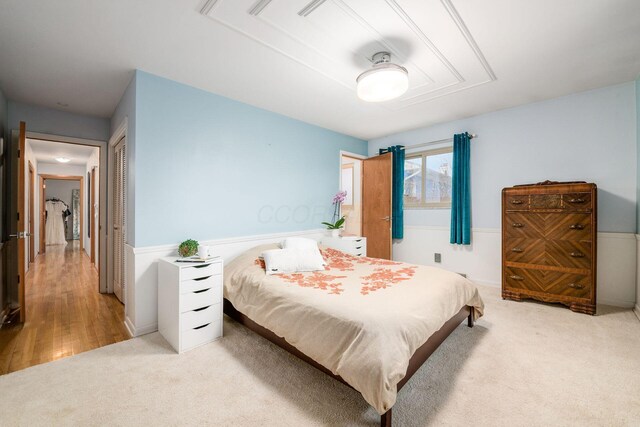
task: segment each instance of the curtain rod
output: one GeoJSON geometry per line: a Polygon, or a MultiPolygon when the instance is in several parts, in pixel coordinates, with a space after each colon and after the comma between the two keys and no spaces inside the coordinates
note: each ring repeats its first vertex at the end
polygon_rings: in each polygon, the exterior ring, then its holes
{"type": "MultiPolygon", "coordinates": [[[[453,138],[446,138],[439,140],[431,141],[424,143],[417,144],[409,146],[405,146],[404,149],[406,150],[423,147],[440,144],[449,142],[453,142],[453,138]]],[[[475,134],[470,134],[470,139],[476,138],[478,136],[475,134]]]]}

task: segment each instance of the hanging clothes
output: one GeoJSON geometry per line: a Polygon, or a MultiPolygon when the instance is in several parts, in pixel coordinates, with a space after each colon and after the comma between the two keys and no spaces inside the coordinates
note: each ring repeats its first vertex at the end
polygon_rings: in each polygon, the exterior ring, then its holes
{"type": "Polygon", "coordinates": [[[66,205],[61,202],[51,201],[47,201],[45,206],[47,213],[45,231],[45,240],[47,245],[57,245],[66,244],[64,219],[63,215],[67,209],[66,205]]]}

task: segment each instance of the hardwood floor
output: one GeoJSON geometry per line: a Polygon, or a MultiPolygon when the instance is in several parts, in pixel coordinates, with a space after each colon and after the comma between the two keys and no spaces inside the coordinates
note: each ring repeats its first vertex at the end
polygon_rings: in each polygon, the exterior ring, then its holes
{"type": "Polygon", "coordinates": [[[27,321],[23,324],[5,324],[0,330],[0,375],[86,351],[128,339],[129,335],[124,325],[124,307],[113,294],[99,294],[98,289],[98,275],[86,254],[80,252],[78,241],[65,246],[47,246],[47,252],[37,257],[26,276],[26,311],[27,321]]]}

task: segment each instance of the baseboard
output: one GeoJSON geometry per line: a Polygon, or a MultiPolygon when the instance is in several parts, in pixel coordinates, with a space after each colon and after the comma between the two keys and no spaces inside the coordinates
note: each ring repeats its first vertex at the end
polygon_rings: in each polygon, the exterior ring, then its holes
{"type": "Polygon", "coordinates": [[[9,306],[5,306],[0,313],[0,328],[2,327],[9,313],[9,306]]]}
{"type": "Polygon", "coordinates": [[[129,317],[125,317],[124,325],[128,332],[130,336],[131,337],[135,337],[135,327],[129,317]]]}
{"type": "MultiPolygon", "coordinates": [[[[619,300],[605,299],[597,298],[597,304],[607,305],[619,307],[624,308],[633,308],[634,311],[640,320],[640,306],[636,305],[634,306],[634,302],[619,300]]],[[[470,278],[471,281],[479,285],[486,286],[494,288],[501,288],[501,283],[490,281],[478,280],[470,278]]]]}
{"type": "Polygon", "coordinates": [[[144,335],[158,331],[158,327],[157,323],[152,324],[148,325],[138,328],[136,328],[128,317],[126,317],[124,322],[125,326],[129,333],[131,337],[136,337],[144,335]]]}

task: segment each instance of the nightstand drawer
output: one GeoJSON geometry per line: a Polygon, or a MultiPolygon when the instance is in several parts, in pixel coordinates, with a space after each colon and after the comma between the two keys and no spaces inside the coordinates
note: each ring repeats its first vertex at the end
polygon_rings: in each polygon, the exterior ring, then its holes
{"type": "Polygon", "coordinates": [[[366,256],[366,237],[344,236],[346,237],[327,237],[323,238],[321,243],[325,246],[339,250],[353,256],[366,256]]]}
{"type": "Polygon", "coordinates": [[[214,263],[206,265],[200,265],[183,268],[181,271],[181,281],[183,281],[202,278],[222,273],[222,267],[220,263],[214,263]]]}
{"type": "Polygon", "coordinates": [[[195,292],[188,293],[180,295],[180,311],[181,313],[205,307],[220,302],[218,298],[220,291],[216,289],[216,285],[211,288],[195,292]]]}
{"type": "Polygon", "coordinates": [[[222,275],[216,275],[198,279],[194,279],[180,282],[180,293],[183,294],[194,292],[222,285],[222,275]]]}
{"type": "Polygon", "coordinates": [[[181,313],[181,330],[183,331],[192,329],[215,321],[219,319],[221,314],[222,304],[218,303],[201,309],[181,313]]]}
{"type": "Polygon", "coordinates": [[[215,321],[205,325],[191,329],[181,331],[181,351],[183,351],[208,343],[221,336],[220,329],[221,324],[220,321],[215,321]]]}

